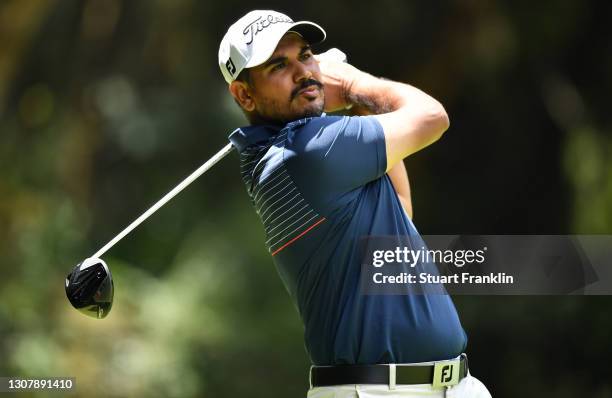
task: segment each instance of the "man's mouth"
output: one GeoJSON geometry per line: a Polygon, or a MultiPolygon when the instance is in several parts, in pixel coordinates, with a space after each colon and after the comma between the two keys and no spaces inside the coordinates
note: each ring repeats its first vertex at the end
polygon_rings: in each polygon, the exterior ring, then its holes
{"type": "Polygon", "coordinates": [[[302,85],[302,87],[293,91],[291,97],[291,101],[301,94],[308,98],[316,98],[323,86],[322,84],[317,81],[311,79],[310,81],[303,82],[307,86],[302,85]]]}
{"type": "Polygon", "coordinates": [[[318,94],[319,88],[315,85],[311,85],[299,91],[298,90],[298,95],[303,94],[307,96],[314,96],[318,94]]]}

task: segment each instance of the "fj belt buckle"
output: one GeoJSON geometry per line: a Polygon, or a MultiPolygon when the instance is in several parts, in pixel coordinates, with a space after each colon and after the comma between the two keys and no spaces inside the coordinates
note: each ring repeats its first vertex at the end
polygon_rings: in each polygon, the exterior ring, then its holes
{"type": "Polygon", "coordinates": [[[459,358],[449,361],[436,362],[434,365],[433,383],[433,387],[443,387],[452,386],[458,384],[459,380],[460,366],[460,359],[459,358]]]}

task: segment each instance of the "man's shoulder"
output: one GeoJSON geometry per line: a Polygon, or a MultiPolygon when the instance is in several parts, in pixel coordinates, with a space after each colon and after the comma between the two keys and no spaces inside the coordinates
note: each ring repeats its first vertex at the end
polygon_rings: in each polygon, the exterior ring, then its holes
{"type": "Polygon", "coordinates": [[[335,115],[328,115],[324,114],[320,116],[308,117],[300,119],[287,123],[286,128],[291,129],[319,129],[323,127],[335,127],[344,121],[348,120],[349,116],[335,115]]]}
{"type": "Polygon", "coordinates": [[[238,128],[230,134],[229,139],[240,152],[250,147],[257,147],[273,145],[281,141],[287,146],[299,150],[318,142],[322,145],[330,144],[341,134],[354,134],[353,130],[359,131],[363,129],[370,130],[372,124],[363,122],[363,118],[370,118],[366,116],[324,115],[318,116],[306,117],[289,122],[284,125],[251,125],[238,128]]]}
{"type": "Polygon", "coordinates": [[[336,144],[341,147],[346,144],[350,145],[354,142],[358,142],[362,136],[379,138],[382,134],[382,129],[374,120],[371,116],[347,116],[339,115],[327,116],[304,118],[289,123],[284,127],[288,138],[288,145],[296,150],[320,147],[327,147],[336,144]]]}
{"type": "Polygon", "coordinates": [[[288,123],[285,128],[289,138],[288,145],[299,148],[309,144],[311,145],[317,142],[324,143],[334,139],[340,133],[344,131],[354,117],[349,116],[335,115],[303,118],[288,123]]]}

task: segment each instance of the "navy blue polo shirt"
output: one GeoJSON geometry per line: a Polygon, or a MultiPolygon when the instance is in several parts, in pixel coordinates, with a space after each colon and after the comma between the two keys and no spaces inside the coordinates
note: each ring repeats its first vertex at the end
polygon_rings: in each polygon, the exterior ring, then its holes
{"type": "Polygon", "coordinates": [[[450,296],[445,294],[367,295],[360,290],[361,260],[358,241],[365,236],[419,236],[417,230],[403,209],[386,171],[386,154],[384,133],[381,124],[372,116],[323,116],[295,120],[284,126],[260,125],[237,129],[229,138],[239,150],[242,177],[251,201],[263,224],[266,235],[266,244],[284,284],[299,311],[305,327],[305,345],[314,365],[324,365],[425,362],[456,357],[465,349],[467,339],[450,296]]]}

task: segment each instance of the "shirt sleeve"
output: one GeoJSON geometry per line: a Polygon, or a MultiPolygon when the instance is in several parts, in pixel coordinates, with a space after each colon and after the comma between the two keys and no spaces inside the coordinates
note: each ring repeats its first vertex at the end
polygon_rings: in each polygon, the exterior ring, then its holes
{"type": "Polygon", "coordinates": [[[294,180],[305,196],[311,197],[312,201],[328,209],[330,202],[369,183],[384,175],[386,171],[386,150],[383,128],[373,116],[334,116],[315,118],[309,122],[296,128],[285,148],[285,162],[294,180]]]}

